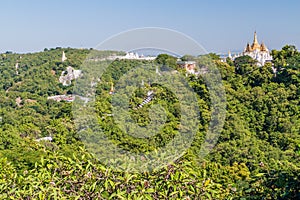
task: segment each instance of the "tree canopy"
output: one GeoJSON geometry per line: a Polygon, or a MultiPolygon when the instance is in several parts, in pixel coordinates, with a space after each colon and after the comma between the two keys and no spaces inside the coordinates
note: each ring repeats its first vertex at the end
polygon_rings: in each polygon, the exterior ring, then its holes
{"type": "MultiPolygon", "coordinates": [[[[91,105],[87,104],[83,112],[87,111],[88,106],[94,106],[97,114],[99,125],[105,132],[106,136],[116,145],[127,151],[136,152],[152,152],[165,145],[177,135],[180,124],[180,111],[179,96],[161,84],[145,81],[133,92],[128,104],[130,116],[137,125],[146,127],[154,120],[166,120],[161,130],[150,138],[137,138],[127,134],[116,122],[112,115],[112,98],[115,96],[110,93],[111,85],[116,85],[123,75],[141,65],[152,67],[156,64],[169,67],[183,76],[196,95],[196,101],[200,111],[199,122],[195,137],[190,148],[180,158],[160,169],[149,172],[137,173],[118,171],[96,159],[93,153],[86,148],[77,130],[72,109],[73,102],[48,100],[47,97],[55,95],[72,94],[76,80],[69,86],[64,86],[57,80],[68,65],[80,70],[84,62],[97,71],[103,55],[109,55],[113,52],[96,52],[92,54],[93,50],[65,48],[47,49],[38,53],[18,54],[10,52],[0,54],[0,164],[0,199],[7,199],[300,199],[300,189],[300,101],[300,54],[294,45],[288,45],[279,50],[272,50],[273,63],[258,68],[254,60],[247,56],[240,57],[233,62],[224,63],[214,54],[199,57],[185,56],[182,60],[195,60],[200,67],[212,62],[220,72],[226,95],[226,119],[217,143],[208,155],[202,159],[198,152],[205,139],[211,118],[211,102],[209,88],[204,79],[205,74],[196,75],[187,73],[178,68],[175,57],[165,54],[159,55],[155,61],[127,60],[116,60],[110,64],[97,83],[95,89],[95,104],[91,105]],[[148,111],[156,105],[160,105],[166,117],[160,116],[153,118],[148,111]],[[149,91],[155,91],[155,96],[140,107],[147,97],[149,91]],[[37,138],[52,136],[52,141],[37,141],[37,138]],[[62,63],[61,56],[63,50],[68,59],[62,63]]],[[[115,95],[117,102],[122,103],[122,99],[115,95]]],[[[129,83],[134,80],[125,80],[129,83]]]]}

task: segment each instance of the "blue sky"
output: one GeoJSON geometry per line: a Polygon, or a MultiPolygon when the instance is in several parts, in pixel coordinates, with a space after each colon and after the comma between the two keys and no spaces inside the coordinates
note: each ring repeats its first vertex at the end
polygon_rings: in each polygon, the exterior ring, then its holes
{"type": "Polygon", "coordinates": [[[100,42],[113,35],[133,28],[150,27],[159,27],[173,29],[188,35],[194,39],[210,52],[224,52],[243,49],[246,43],[253,41],[253,31],[257,31],[259,41],[263,41],[270,49],[279,49],[286,44],[293,44],[300,48],[300,1],[296,0],[279,1],[257,0],[246,1],[238,0],[214,0],[200,1],[184,0],[180,1],[154,0],[149,1],[143,0],[86,0],[28,0],[24,1],[18,0],[1,1],[0,10],[1,23],[0,52],[10,51],[17,52],[30,52],[41,51],[45,48],[58,47],[94,47],[100,42]]]}

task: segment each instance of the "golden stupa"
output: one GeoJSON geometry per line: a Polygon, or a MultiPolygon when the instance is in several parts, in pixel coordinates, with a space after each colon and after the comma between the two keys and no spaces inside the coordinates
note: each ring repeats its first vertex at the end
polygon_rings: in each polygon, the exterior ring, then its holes
{"type": "Polygon", "coordinates": [[[264,43],[260,44],[259,43],[257,38],[257,34],[255,30],[254,35],[254,39],[252,45],[250,46],[249,42],[246,47],[244,52],[247,52],[260,51],[258,52],[263,51],[268,51],[268,49],[264,43]]]}

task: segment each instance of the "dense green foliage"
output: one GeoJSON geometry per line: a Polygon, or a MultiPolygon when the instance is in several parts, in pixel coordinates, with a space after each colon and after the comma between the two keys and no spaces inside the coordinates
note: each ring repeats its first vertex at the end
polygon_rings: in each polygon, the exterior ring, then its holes
{"type": "MultiPolygon", "coordinates": [[[[272,50],[274,61],[273,66],[269,63],[262,67],[257,67],[249,57],[243,57],[224,63],[214,54],[197,58],[186,56],[182,60],[196,59],[206,64],[207,58],[214,63],[220,71],[226,92],[227,106],[226,120],[217,144],[205,158],[201,158],[197,153],[202,143],[209,124],[211,107],[209,93],[202,76],[188,75],[181,69],[177,69],[176,58],[166,55],[161,55],[153,62],[177,70],[182,73],[197,95],[200,112],[200,125],[192,145],[182,157],[162,169],[143,173],[132,173],[114,170],[102,164],[87,151],[76,130],[71,102],[47,100],[48,96],[73,93],[74,82],[69,86],[64,86],[58,82],[60,74],[68,65],[78,69],[91,50],[65,49],[55,48],[38,53],[24,54],[5,53],[0,55],[0,136],[0,199],[210,199],[300,199],[300,88],[300,54],[294,46],[286,46],[280,51],[272,50]],[[52,135],[53,141],[37,142],[35,139],[52,135]],[[61,63],[61,54],[64,49],[68,59],[61,63]],[[19,66],[17,74],[15,66],[17,62],[19,66]]],[[[171,91],[158,84],[148,84],[145,80],[145,86],[138,89],[130,100],[131,116],[140,126],[146,126],[150,122],[148,110],[152,105],[159,104],[166,110],[168,120],[160,133],[148,139],[137,139],[125,134],[115,125],[111,112],[111,97],[109,91],[112,83],[116,83],[122,75],[140,64],[152,65],[152,61],[115,60],[103,75],[96,91],[97,97],[95,107],[99,116],[99,124],[114,143],[129,151],[138,152],[147,152],[164,145],[175,136],[179,123],[178,100],[171,91]],[[140,109],[134,109],[143,101],[148,90],[155,90],[157,95],[150,103],[140,109]]]]}

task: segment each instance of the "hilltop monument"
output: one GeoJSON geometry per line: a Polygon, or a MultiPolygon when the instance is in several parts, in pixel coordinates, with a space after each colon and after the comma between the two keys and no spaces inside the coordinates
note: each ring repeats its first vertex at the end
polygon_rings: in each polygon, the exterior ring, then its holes
{"type": "Polygon", "coordinates": [[[254,38],[253,42],[251,46],[250,45],[248,42],[244,51],[243,54],[243,55],[247,55],[258,61],[258,65],[259,65],[263,66],[265,63],[272,60],[272,55],[271,57],[270,52],[264,43],[259,44],[257,37],[257,34],[255,30],[254,34],[254,38]]]}
{"type": "Polygon", "coordinates": [[[262,42],[263,43],[259,44],[256,31],[254,32],[254,36],[253,43],[250,45],[248,42],[247,44],[243,52],[244,53],[237,54],[233,56],[229,52],[228,56],[231,60],[235,60],[237,57],[244,56],[248,55],[249,56],[255,60],[257,61],[257,65],[259,66],[263,66],[266,62],[271,62],[273,58],[272,57],[270,54],[270,52],[266,45],[262,42]]]}

